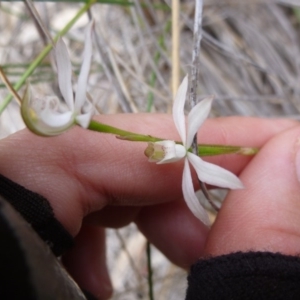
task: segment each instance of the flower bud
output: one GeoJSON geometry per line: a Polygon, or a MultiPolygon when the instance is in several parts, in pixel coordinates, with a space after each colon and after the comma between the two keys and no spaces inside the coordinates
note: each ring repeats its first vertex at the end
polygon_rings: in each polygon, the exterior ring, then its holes
{"type": "Polygon", "coordinates": [[[32,132],[38,135],[45,136],[52,136],[60,134],[70,128],[75,123],[74,118],[72,112],[68,111],[62,113],[58,112],[58,99],[53,98],[37,99],[32,96],[31,88],[28,83],[22,100],[21,107],[21,114],[25,124],[32,132]]]}
{"type": "Polygon", "coordinates": [[[174,162],[179,160],[185,156],[186,152],[185,148],[181,145],[177,144],[174,141],[166,140],[165,141],[153,142],[148,143],[148,147],[145,149],[144,154],[149,158],[149,162],[156,162],[159,164],[174,162]]]}

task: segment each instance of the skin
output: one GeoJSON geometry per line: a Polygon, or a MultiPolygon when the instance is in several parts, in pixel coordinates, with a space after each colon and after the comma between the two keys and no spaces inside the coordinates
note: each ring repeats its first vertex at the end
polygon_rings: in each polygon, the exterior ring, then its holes
{"type": "MultiPolygon", "coordinates": [[[[76,239],[76,246],[67,253],[63,259],[65,265],[80,286],[88,290],[100,299],[108,299],[113,291],[106,266],[105,251],[105,227],[119,228],[134,221],[143,234],[173,262],[186,269],[200,257],[206,255],[217,255],[239,251],[255,250],[280,252],[295,255],[300,252],[300,175],[300,153],[300,126],[295,121],[231,117],[207,120],[198,132],[198,138],[201,143],[209,143],[261,147],[260,152],[254,157],[249,157],[234,155],[223,155],[205,159],[231,171],[239,176],[246,188],[229,192],[214,224],[210,230],[197,220],[187,208],[182,198],[181,183],[183,166],[182,162],[163,165],[150,164],[143,153],[147,144],[122,141],[111,135],[87,131],[76,127],[57,137],[47,138],[35,136],[26,129],[0,141],[0,173],[33,191],[37,192],[49,199],[57,218],[76,239]]],[[[98,121],[127,130],[170,139],[180,140],[169,115],[144,114],[124,115],[101,116],[98,121]]],[[[194,176],[195,189],[199,188],[194,176]]]]}

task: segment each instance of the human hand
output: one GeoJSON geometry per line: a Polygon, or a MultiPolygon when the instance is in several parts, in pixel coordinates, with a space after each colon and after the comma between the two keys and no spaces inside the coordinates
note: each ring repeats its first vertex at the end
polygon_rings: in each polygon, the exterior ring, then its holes
{"type": "MultiPolygon", "coordinates": [[[[1,141],[0,154],[0,173],[33,191],[45,196],[50,202],[57,218],[76,239],[76,245],[64,258],[65,264],[79,285],[90,291],[101,299],[107,299],[112,291],[105,263],[104,234],[104,227],[121,227],[134,221],[149,240],[174,262],[186,269],[203,254],[217,255],[240,250],[259,250],[280,251],[289,255],[300,251],[295,248],[300,241],[297,237],[297,199],[298,187],[293,159],[298,131],[297,124],[291,121],[265,120],[246,118],[222,118],[207,121],[198,134],[200,143],[212,143],[264,147],[255,158],[234,155],[213,157],[207,159],[241,176],[246,189],[229,193],[216,221],[210,232],[190,212],[182,199],[181,185],[182,163],[162,165],[149,164],[143,154],[146,144],[121,141],[112,136],[75,128],[60,136],[52,138],[43,138],[35,136],[26,130],[1,141]],[[281,243],[284,238],[291,238],[291,243],[281,243]],[[258,228],[262,228],[260,237],[258,239],[258,228]]],[[[133,131],[164,137],[171,139],[178,139],[171,117],[163,115],[122,115],[120,116],[101,116],[101,122],[133,131]]]]}

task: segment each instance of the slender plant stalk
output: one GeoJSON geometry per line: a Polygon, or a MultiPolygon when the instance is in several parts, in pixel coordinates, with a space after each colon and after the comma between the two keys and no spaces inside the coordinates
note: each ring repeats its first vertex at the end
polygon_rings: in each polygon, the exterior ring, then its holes
{"type": "Polygon", "coordinates": [[[6,76],[3,70],[0,65],[0,77],[9,91],[13,94],[19,105],[21,105],[21,99],[17,92],[15,90],[6,76]]]}
{"type": "MultiPolygon", "coordinates": [[[[116,135],[119,139],[138,142],[154,142],[166,140],[165,138],[161,138],[155,137],[148,135],[139,134],[124,130],[92,120],[91,119],[88,129],[94,131],[116,135]]],[[[260,149],[253,147],[243,147],[239,146],[206,144],[207,145],[201,144],[199,148],[199,152],[198,152],[200,156],[211,156],[225,154],[255,155],[260,149]]],[[[175,143],[182,144],[181,142],[177,142],[175,143]]]]}
{"type": "Polygon", "coordinates": [[[151,245],[149,241],[148,240],[146,244],[147,258],[147,262],[148,276],[147,276],[149,291],[149,300],[154,300],[153,282],[153,273],[151,257],[151,245]]]}
{"type": "MultiPolygon", "coordinates": [[[[53,47],[53,45],[52,44],[48,44],[42,51],[38,56],[29,66],[18,81],[14,86],[14,89],[17,91],[23,86],[27,79],[34,71],[40,64],[43,60],[46,57],[53,47]]],[[[70,29],[83,14],[97,1],[95,0],[90,0],[83,6],[69,22],[55,37],[54,39],[55,43],[61,35],[62,36],[67,32],[70,30],[70,29]]],[[[2,113],[10,102],[13,97],[10,93],[3,101],[0,105],[0,116],[2,113]]]]}
{"type": "MultiPolygon", "coordinates": [[[[192,64],[190,80],[190,91],[189,98],[191,109],[197,104],[197,88],[198,72],[199,64],[200,46],[202,34],[201,35],[202,13],[202,7],[203,5],[202,0],[196,0],[195,6],[194,27],[194,33],[192,59],[192,64]]],[[[193,153],[197,154],[198,150],[197,135],[195,135],[192,146],[193,152],[193,153]]]]}
{"type": "MultiPolygon", "coordinates": [[[[203,4],[203,0],[196,0],[195,5],[194,27],[194,31],[193,33],[194,37],[193,41],[192,64],[191,74],[190,81],[190,97],[189,97],[191,109],[197,104],[197,84],[198,80],[199,60],[201,46],[202,32],[202,18],[203,4]]],[[[217,211],[220,209],[215,205],[210,196],[206,186],[200,179],[198,179],[201,189],[204,195],[213,208],[217,211]]],[[[197,138],[197,133],[193,139],[192,148],[192,152],[197,155],[199,152],[197,138]]]]}

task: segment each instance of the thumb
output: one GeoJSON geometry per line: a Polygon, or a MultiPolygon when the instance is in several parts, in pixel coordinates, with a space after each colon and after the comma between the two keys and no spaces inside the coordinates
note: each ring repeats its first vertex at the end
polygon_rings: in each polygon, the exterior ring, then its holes
{"type": "Polygon", "coordinates": [[[289,255],[295,255],[300,253],[300,127],[297,126],[276,136],[268,142],[245,168],[240,177],[245,185],[245,189],[229,193],[207,240],[205,252],[211,255],[219,255],[239,251],[264,251],[279,252],[289,255]]]}

